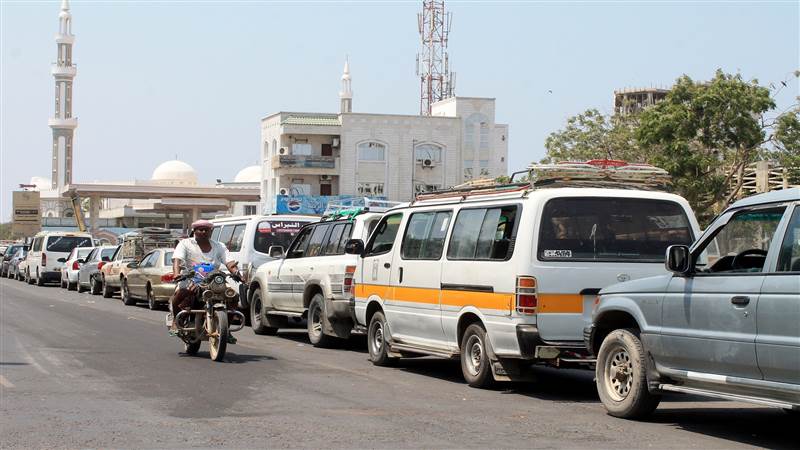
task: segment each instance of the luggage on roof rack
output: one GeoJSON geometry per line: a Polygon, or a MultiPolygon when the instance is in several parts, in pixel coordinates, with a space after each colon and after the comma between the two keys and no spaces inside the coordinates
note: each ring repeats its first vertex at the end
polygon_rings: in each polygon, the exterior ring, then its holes
{"type": "Polygon", "coordinates": [[[668,186],[671,180],[669,173],[665,170],[649,164],[631,163],[619,160],[599,159],[584,162],[566,161],[550,164],[533,164],[529,166],[529,170],[531,182],[535,187],[554,184],[590,185],[600,187],[654,188],[664,188],[668,186]]]}
{"type": "Polygon", "coordinates": [[[322,221],[336,220],[347,216],[352,217],[359,214],[367,212],[385,212],[391,208],[401,204],[401,202],[391,201],[380,199],[373,199],[366,197],[352,197],[354,198],[342,199],[336,203],[329,203],[322,217],[322,221]]]}

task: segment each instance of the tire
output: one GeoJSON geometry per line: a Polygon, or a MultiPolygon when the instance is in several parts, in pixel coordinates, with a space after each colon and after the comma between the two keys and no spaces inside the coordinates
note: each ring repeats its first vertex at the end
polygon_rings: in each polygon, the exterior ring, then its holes
{"type": "Polygon", "coordinates": [[[489,355],[486,349],[487,343],[487,339],[486,332],[482,325],[474,323],[467,327],[461,341],[461,363],[462,373],[466,382],[472,387],[477,388],[489,388],[494,382],[489,355]]]}
{"type": "Polygon", "coordinates": [[[160,306],[156,301],[150,285],[149,284],[146,288],[146,292],[149,310],[155,310],[159,309],[160,306]]]}
{"type": "Polygon", "coordinates": [[[124,305],[129,306],[133,306],[137,304],[137,301],[130,294],[126,278],[123,278],[121,282],[121,297],[124,305]]]}
{"type": "Polygon", "coordinates": [[[375,365],[380,366],[389,366],[393,365],[397,362],[397,358],[388,356],[387,342],[388,328],[383,311],[376,311],[372,317],[369,324],[367,341],[370,361],[375,365]]]}
{"type": "Polygon", "coordinates": [[[105,298],[111,298],[113,295],[113,291],[107,283],[104,275],[102,278],[102,296],[105,298]]]}
{"type": "Polygon", "coordinates": [[[629,419],[634,419],[646,416],[653,412],[660,402],[660,396],[651,394],[648,389],[647,384],[645,354],[637,329],[619,329],[612,332],[605,337],[598,352],[596,368],[596,382],[598,394],[608,413],[612,416],[629,419]]]}
{"type": "Polygon", "coordinates": [[[35,283],[38,287],[44,286],[44,282],[42,277],[37,268],[37,277],[35,283]]]}
{"type": "Polygon", "coordinates": [[[64,280],[63,275],[60,280],[60,288],[64,289],[66,288],[66,284],[64,280]]]}
{"type": "Polygon", "coordinates": [[[68,281],[67,290],[72,291],[78,290],[77,289],[77,287],[78,283],[69,283],[68,281]]]}
{"type": "Polygon", "coordinates": [[[215,337],[209,336],[209,352],[212,360],[218,362],[224,359],[229,334],[227,310],[217,310],[215,313],[215,322],[216,326],[211,329],[217,332],[219,336],[215,337]]]}
{"type": "Polygon", "coordinates": [[[275,327],[269,326],[269,321],[263,313],[262,308],[261,292],[260,288],[255,288],[251,296],[250,303],[250,312],[252,327],[255,334],[262,335],[276,335],[279,328],[275,327]]]}
{"type": "Polygon", "coordinates": [[[323,328],[323,324],[325,312],[324,303],[324,298],[321,293],[317,293],[312,298],[308,310],[307,328],[309,340],[313,346],[323,348],[333,346],[335,338],[324,333],[323,328]]]}
{"type": "Polygon", "coordinates": [[[191,343],[185,343],[184,341],[184,352],[188,355],[193,356],[197,354],[199,350],[201,343],[200,339],[191,343]]]}
{"type": "Polygon", "coordinates": [[[85,289],[83,287],[80,282],[80,278],[78,278],[78,280],[76,283],[76,289],[78,293],[80,293],[84,292],[85,289]]]}
{"type": "Polygon", "coordinates": [[[96,276],[91,278],[90,287],[90,293],[93,295],[98,295],[101,293],[101,289],[102,287],[99,281],[96,276]]]}
{"type": "Polygon", "coordinates": [[[30,285],[34,284],[34,281],[30,275],[30,271],[28,269],[26,272],[25,278],[25,282],[30,285]]]}

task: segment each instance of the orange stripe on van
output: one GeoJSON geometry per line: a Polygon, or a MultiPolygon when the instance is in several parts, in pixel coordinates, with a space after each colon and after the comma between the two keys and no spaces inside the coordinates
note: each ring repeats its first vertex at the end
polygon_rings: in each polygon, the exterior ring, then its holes
{"type": "Polygon", "coordinates": [[[479,308],[511,311],[514,300],[514,295],[509,293],[494,293],[470,291],[450,290],[443,290],[441,302],[443,305],[463,307],[464,306],[473,306],[479,308]]]}
{"type": "Polygon", "coordinates": [[[538,302],[537,312],[541,314],[552,313],[572,313],[579,314],[583,312],[583,296],[579,294],[548,294],[540,293],[537,294],[538,302]]]}
{"type": "Polygon", "coordinates": [[[443,290],[428,288],[395,287],[382,285],[358,284],[355,289],[355,297],[365,300],[374,294],[385,300],[390,300],[389,295],[391,291],[391,300],[415,303],[434,304],[439,304],[458,307],[473,306],[478,308],[502,310],[512,310],[515,294],[507,293],[493,293],[472,291],[450,290],[443,290]]]}

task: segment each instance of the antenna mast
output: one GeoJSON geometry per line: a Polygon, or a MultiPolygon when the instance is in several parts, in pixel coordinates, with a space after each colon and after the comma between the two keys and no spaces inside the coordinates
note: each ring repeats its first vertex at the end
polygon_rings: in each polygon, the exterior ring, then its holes
{"type": "Polygon", "coordinates": [[[420,78],[421,87],[420,96],[420,115],[427,116],[431,114],[431,105],[436,102],[454,96],[455,86],[455,73],[451,73],[449,69],[449,59],[447,51],[448,37],[451,27],[452,13],[445,11],[444,0],[423,0],[423,10],[418,15],[418,27],[422,45],[422,52],[417,54],[417,74],[420,78]]]}

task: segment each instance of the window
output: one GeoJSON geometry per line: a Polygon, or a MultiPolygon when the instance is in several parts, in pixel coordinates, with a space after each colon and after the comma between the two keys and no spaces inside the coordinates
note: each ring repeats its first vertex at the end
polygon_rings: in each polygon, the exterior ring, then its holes
{"type": "Polygon", "coordinates": [[[357,145],[359,161],[376,162],[381,162],[385,161],[385,157],[386,145],[376,142],[365,142],[357,145]]]}
{"type": "Polygon", "coordinates": [[[415,160],[420,161],[429,160],[433,162],[441,162],[442,158],[442,147],[434,144],[421,144],[415,147],[415,160]]]}
{"type": "Polygon", "coordinates": [[[779,255],[777,269],[778,272],[800,272],[800,207],[796,206],[786,232],[779,255]]]}
{"type": "Polygon", "coordinates": [[[173,251],[166,251],[168,252],[164,252],[164,266],[168,266],[171,267],[173,263],[173,251]]]}
{"type": "Polygon", "coordinates": [[[778,225],[783,215],[785,207],[743,211],[734,215],[722,228],[717,230],[713,238],[707,241],[695,265],[695,270],[700,273],[754,273],[762,272],[768,250],[778,225]]]}
{"type": "Polygon", "coordinates": [[[213,240],[219,241],[219,237],[221,228],[220,226],[217,226],[212,229],[212,233],[211,234],[210,239],[213,240]]]}
{"type": "Polygon", "coordinates": [[[314,232],[312,233],[304,256],[309,257],[317,256],[321,255],[324,243],[324,239],[327,232],[330,227],[328,224],[314,226],[314,232]]]}
{"type": "Polygon", "coordinates": [[[365,250],[365,254],[370,255],[375,255],[388,252],[392,247],[403,215],[398,213],[387,216],[382,219],[371,236],[370,240],[365,250]]]}
{"type": "Polygon", "coordinates": [[[40,238],[35,238],[34,241],[32,248],[32,252],[33,251],[37,252],[41,250],[42,246],[42,242],[43,238],[39,237],[40,238]]]}
{"type": "Polygon", "coordinates": [[[690,245],[694,239],[689,222],[682,207],[678,204],[670,201],[627,198],[575,197],[549,200],[543,209],[538,248],[538,259],[545,260],[638,261],[663,262],[667,247],[674,244],[690,245]]]}
{"type": "Polygon", "coordinates": [[[116,252],[116,248],[106,248],[101,250],[100,256],[100,260],[105,261],[111,261],[113,256],[116,252]]]}
{"type": "Polygon", "coordinates": [[[333,227],[324,250],[324,255],[338,255],[344,253],[344,247],[346,242],[350,237],[352,227],[352,223],[336,223],[333,227]]]}
{"type": "Polygon", "coordinates": [[[445,238],[448,228],[451,215],[450,211],[444,212],[429,212],[412,214],[408,223],[403,241],[401,254],[403,259],[426,259],[437,260],[441,258],[445,238]]]}
{"type": "Polygon", "coordinates": [[[226,225],[221,227],[219,238],[219,242],[227,247],[233,233],[234,229],[234,225],[226,225]]]}
{"type": "Polygon", "coordinates": [[[141,260],[141,261],[139,265],[140,268],[147,268],[152,267],[154,266],[154,262],[157,258],[157,252],[153,252],[148,254],[141,260]]]}
{"type": "Polygon", "coordinates": [[[257,209],[256,205],[244,205],[243,210],[244,215],[256,215],[257,213],[257,209]]]}
{"type": "Polygon", "coordinates": [[[309,239],[311,237],[311,233],[315,227],[310,227],[303,229],[297,237],[293,242],[287,254],[286,258],[299,258],[304,256],[309,239]]]}
{"type": "Polygon", "coordinates": [[[86,262],[92,262],[96,260],[96,257],[97,253],[96,249],[92,249],[85,259],[86,262]]]}
{"type": "Polygon", "coordinates": [[[238,252],[241,250],[241,246],[244,236],[246,224],[238,224],[234,227],[230,242],[227,246],[228,250],[232,252],[238,252]]]}
{"type": "Polygon", "coordinates": [[[515,235],[515,225],[517,218],[517,205],[508,205],[493,208],[463,209],[458,213],[451,238],[449,243],[447,257],[453,260],[506,260],[510,258],[513,252],[513,242],[515,235]]]}
{"type": "Polygon", "coordinates": [[[292,155],[304,156],[308,156],[312,155],[312,144],[308,143],[292,143],[292,155]]]}
{"type": "MultiPolygon", "coordinates": [[[[62,252],[64,253],[69,252],[76,247],[84,247],[93,246],[91,238],[87,237],[69,236],[52,236],[48,238],[46,250],[52,252],[62,252]]],[[[40,246],[41,248],[41,241],[40,246]]]]}
{"type": "Polygon", "coordinates": [[[305,222],[292,221],[266,220],[258,223],[256,230],[254,241],[254,247],[256,251],[267,254],[270,246],[281,246],[287,249],[297,235],[305,222]]]}

